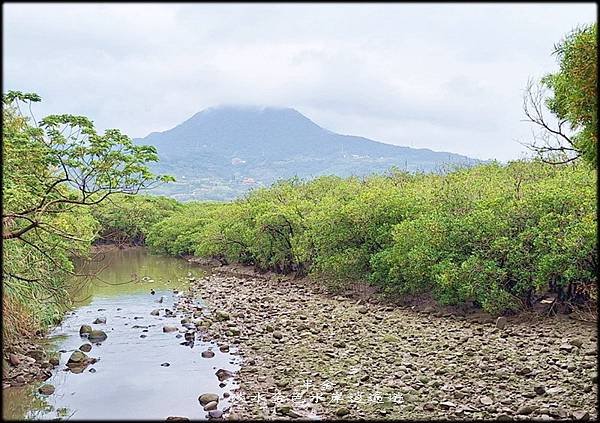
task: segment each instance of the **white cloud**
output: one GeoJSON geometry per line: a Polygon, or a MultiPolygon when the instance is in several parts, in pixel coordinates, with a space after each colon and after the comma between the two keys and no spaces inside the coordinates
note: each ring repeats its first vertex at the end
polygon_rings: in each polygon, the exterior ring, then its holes
{"type": "Polygon", "coordinates": [[[529,127],[521,121],[521,94],[529,76],[538,77],[557,68],[551,53],[553,44],[572,28],[595,20],[596,4],[136,4],[91,4],[4,4],[4,88],[38,92],[45,100],[39,108],[42,113],[75,113],[90,116],[100,128],[117,127],[136,137],[172,127],[204,108],[221,104],[250,104],[295,107],[322,126],[340,133],[360,135],[384,142],[456,152],[482,158],[510,159],[521,156],[523,148],[516,140],[530,137],[529,127]]]}

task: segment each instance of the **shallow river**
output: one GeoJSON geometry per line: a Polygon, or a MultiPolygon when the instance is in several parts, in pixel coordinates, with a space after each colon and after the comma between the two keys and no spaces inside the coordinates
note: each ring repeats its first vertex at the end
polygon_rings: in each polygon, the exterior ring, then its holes
{"type": "Polygon", "coordinates": [[[215,343],[196,339],[191,347],[178,332],[162,333],[165,324],[180,326],[181,317],[164,317],[164,308],[172,309],[177,297],[174,291],[185,291],[189,275],[200,277],[205,273],[202,269],[179,259],[148,254],[143,248],[109,251],[101,262],[81,267],[83,271],[100,270],[97,278],[77,281],[72,290],[76,308],[66,316],[62,323],[51,332],[48,340],[56,351],[62,351],[59,365],[53,371],[52,377],[44,382],[54,385],[55,393],[49,396],[38,395],[37,390],[42,383],[3,390],[3,418],[8,419],[154,419],[163,420],[170,416],[185,416],[189,418],[206,418],[207,414],[198,402],[198,396],[204,393],[214,393],[220,396],[219,409],[225,409],[229,404],[222,394],[236,388],[232,379],[226,380],[222,388],[215,374],[217,369],[239,370],[239,360],[232,349],[230,353],[221,353],[215,343]],[[84,323],[108,333],[108,338],[100,344],[94,344],[88,355],[99,360],[78,374],[68,371],[65,365],[71,353],[88,341],[79,335],[79,329],[84,323]],[[211,348],[215,355],[211,358],[202,358],[201,352],[211,348]],[[106,324],[93,324],[94,319],[106,317],[106,324]],[[160,316],[152,316],[150,311],[161,308],[160,316]]]}

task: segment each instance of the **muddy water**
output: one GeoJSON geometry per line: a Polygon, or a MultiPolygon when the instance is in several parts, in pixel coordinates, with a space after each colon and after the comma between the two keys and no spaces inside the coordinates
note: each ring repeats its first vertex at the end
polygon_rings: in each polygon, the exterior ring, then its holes
{"type": "Polygon", "coordinates": [[[62,351],[59,365],[53,371],[52,377],[43,383],[55,385],[55,393],[45,397],[36,392],[40,384],[3,390],[3,415],[5,419],[156,419],[163,420],[170,416],[185,416],[191,418],[206,418],[207,414],[198,403],[198,396],[204,393],[220,394],[219,409],[227,409],[228,401],[221,395],[235,388],[233,379],[226,380],[223,388],[214,373],[220,368],[235,371],[239,368],[239,360],[232,349],[231,353],[221,353],[215,343],[196,339],[191,346],[178,332],[164,333],[163,326],[167,324],[181,328],[180,317],[165,317],[164,308],[172,309],[178,298],[174,291],[185,292],[188,284],[188,275],[199,277],[205,272],[179,259],[150,255],[143,249],[131,249],[106,253],[103,262],[80,267],[85,271],[101,269],[97,279],[74,282],[73,294],[77,306],[50,335],[48,339],[56,351],[62,351]],[[94,345],[88,355],[99,360],[78,374],[67,371],[65,364],[72,352],[88,340],[79,336],[79,329],[84,323],[107,332],[108,337],[104,342],[94,345]],[[202,358],[201,352],[211,348],[215,354],[213,358],[202,358]],[[92,324],[97,317],[106,317],[106,324],[92,324]],[[151,310],[161,308],[159,316],[150,315],[151,310]]]}

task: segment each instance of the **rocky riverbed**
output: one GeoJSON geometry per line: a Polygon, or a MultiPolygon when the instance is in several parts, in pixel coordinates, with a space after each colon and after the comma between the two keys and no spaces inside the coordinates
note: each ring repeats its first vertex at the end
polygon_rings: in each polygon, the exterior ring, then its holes
{"type": "MultiPolygon", "coordinates": [[[[282,418],[481,419],[597,419],[597,332],[595,326],[572,320],[565,316],[520,321],[473,318],[463,313],[437,313],[438,317],[430,310],[423,312],[379,303],[323,294],[309,284],[282,277],[215,273],[192,282],[189,297],[200,297],[209,309],[198,324],[202,338],[219,340],[220,349],[234,345],[244,362],[235,379],[240,384],[227,418],[282,418]]],[[[177,311],[185,313],[189,300],[183,299],[177,311]]]]}
{"type": "Polygon", "coordinates": [[[34,381],[40,381],[48,379],[51,375],[51,370],[59,364],[58,354],[47,352],[42,342],[43,338],[34,340],[24,339],[12,343],[5,353],[5,357],[3,357],[3,388],[23,386],[34,381]]]}

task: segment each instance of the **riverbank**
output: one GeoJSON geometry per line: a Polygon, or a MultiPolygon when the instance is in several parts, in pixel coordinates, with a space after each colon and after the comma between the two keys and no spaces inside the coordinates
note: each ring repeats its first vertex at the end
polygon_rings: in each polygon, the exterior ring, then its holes
{"type": "Polygon", "coordinates": [[[536,417],[545,419],[596,418],[597,368],[596,327],[561,315],[529,321],[520,318],[496,320],[466,313],[442,313],[438,318],[428,310],[422,312],[320,292],[304,280],[296,280],[272,274],[258,275],[249,268],[226,266],[217,268],[214,274],[193,282],[190,295],[200,297],[215,313],[205,320],[208,327],[201,336],[237,346],[244,360],[237,378],[240,385],[229,418],[322,417],[426,419],[447,418],[476,419],[522,419],[536,417]]]}
{"type": "Polygon", "coordinates": [[[55,354],[47,352],[44,342],[45,338],[41,336],[31,335],[13,343],[9,346],[4,348],[3,353],[3,379],[2,388],[16,387],[39,381],[47,380],[51,375],[51,370],[59,364],[58,359],[55,354]]]}
{"type": "MultiPolygon", "coordinates": [[[[58,361],[57,354],[51,351],[47,344],[47,337],[48,329],[47,331],[35,333],[32,331],[28,333],[21,333],[18,338],[9,343],[5,343],[3,347],[3,388],[24,386],[36,382],[47,380],[51,375],[51,370],[58,365],[58,361]]],[[[111,251],[135,248],[140,248],[130,244],[118,244],[106,244],[94,245],[90,247],[90,254],[94,257],[111,251]]]]}

